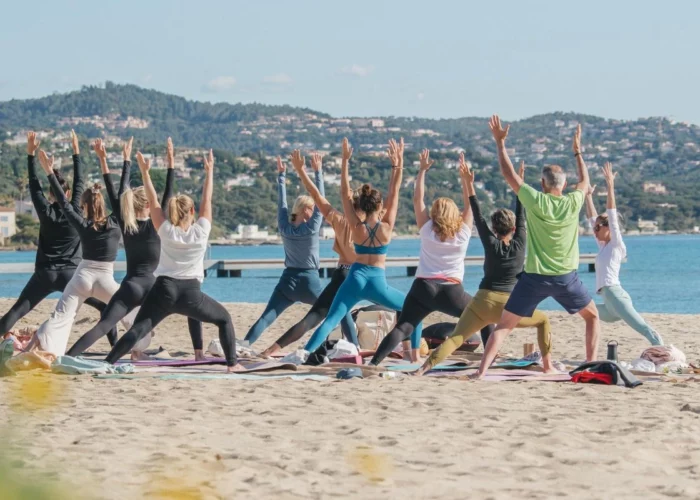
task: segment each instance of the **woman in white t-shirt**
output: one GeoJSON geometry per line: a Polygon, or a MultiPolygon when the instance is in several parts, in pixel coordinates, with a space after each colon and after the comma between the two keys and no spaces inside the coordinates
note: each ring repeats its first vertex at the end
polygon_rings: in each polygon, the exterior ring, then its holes
{"type": "MultiPolygon", "coordinates": [[[[384,338],[370,364],[377,365],[401,342],[410,338],[418,324],[431,313],[439,311],[455,317],[459,317],[471,299],[462,286],[464,271],[464,261],[471,234],[473,217],[470,206],[464,169],[460,168],[460,176],[465,207],[461,212],[454,201],[449,198],[442,197],[435,200],[429,213],[424,203],[425,175],[434,162],[429,156],[429,150],[424,149],[420,156],[420,169],[415,182],[414,207],[417,223],[420,228],[421,247],[416,277],[406,298],[395,328],[384,338]]],[[[418,353],[411,352],[412,361],[418,361],[418,353]]]]}
{"type": "Polygon", "coordinates": [[[605,322],[614,322],[622,320],[635,330],[641,334],[653,345],[663,345],[662,336],[650,326],[646,322],[635,309],[631,297],[621,286],[619,275],[621,264],[626,256],[626,247],[623,241],[616,208],[614,189],[614,182],[617,172],[613,172],[611,164],[606,162],[603,171],[607,186],[607,209],[605,214],[598,215],[592,197],[595,186],[591,187],[587,193],[586,202],[587,216],[594,232],[599,251],[596,260],[596,290],[603,298],[604,303],[597,305],[600,319],[605,322]]]}
{"type": "Polygon", "coordinates": [[[181,195],[171,198],[168,204],[167,216],[160,204],[149,174],[150,164],[139,152],[137,157],[151,211],[151,219],[160,237],[161,247],[159,264],[155,272],[157,279],[144,301],[131,329],[120,339],[106,358],[107,362],[114,363],[130,351],[135,344],[170,314],[180,314],[203,322],[217,324],[221,343],[226,359],[228,372],[240,370],[236,357],[234,329],[230,315],[222,305],[201,291],[201,283],[204,278],[204,261],[212,219],[213,172],[214,159],[212,150],[204,160],[204,169],[206,173],[198,219],[194,221],[194,202],[189,196],[181,195]]]}

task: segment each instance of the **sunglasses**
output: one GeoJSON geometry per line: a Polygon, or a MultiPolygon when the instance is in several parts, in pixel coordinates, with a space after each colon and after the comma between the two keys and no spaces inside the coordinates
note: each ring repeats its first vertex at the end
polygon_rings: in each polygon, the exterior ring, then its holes
{"type": "Polygon", "coordinates": [[[608,227],[608,221],[606,220],[604,220],[600,222],[595,224],[594,229],[595,232],[599,231],[601,227],[608,227]]]}

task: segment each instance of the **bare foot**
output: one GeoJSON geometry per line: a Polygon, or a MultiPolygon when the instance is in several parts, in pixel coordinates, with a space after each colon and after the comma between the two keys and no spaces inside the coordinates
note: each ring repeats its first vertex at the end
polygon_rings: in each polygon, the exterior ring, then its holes
{"type": "Polygon", "coordinates": [[[478,370],[474,373],[469,375],[468,378],[468,379],[473,380],[482,380],[483,378],[483,374],[478,370]]]}
{"type": "Polygon", "coordinates": [[[227,366],[226,374],[227,373],[233,373],[246,371],[245,367],[244,367],[239,363],[234,366],[227,366]]]}
{"type": "Polygon", "coordinates": [[[275,344],[274,344],[268,348],[260,354],[260,358],[267,359],[271,357],[280,350],[280,349],[279,345],[275,344]]]}
{"type": "Polygon", "coordinates": [[[206,357],[203,350],[195,350],[195,361],[205,361],[206,359],[206,357]]]}
{"type": "Polygon", "coordinates": [[[142,351],[132,351],[131,354],[131,360],[134,361],[148,360],[153,359],[152,357],[146,354],[142,351]]]}

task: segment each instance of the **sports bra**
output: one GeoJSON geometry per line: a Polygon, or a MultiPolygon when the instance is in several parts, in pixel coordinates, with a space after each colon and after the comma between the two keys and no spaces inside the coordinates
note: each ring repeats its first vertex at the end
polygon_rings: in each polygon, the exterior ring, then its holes
{"type": "Polygon", "coordinates": [[[389,244],[383,245],[379,245],[376,236],[376,232],[380,226],[381,222],[380,220],[373,228],[370,228],[367,223],[363,223],[367,229],[368,235],[367,239],[361,244],[354,243],[355,253],[359,255],[385,255],[388,251],[389,244]]]}

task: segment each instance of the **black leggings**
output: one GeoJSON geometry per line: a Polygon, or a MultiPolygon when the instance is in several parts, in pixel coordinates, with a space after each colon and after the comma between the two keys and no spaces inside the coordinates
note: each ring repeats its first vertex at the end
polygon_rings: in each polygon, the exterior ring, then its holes
{"type": "MultiPolygon", "coordinates": [[[[76,271],[75,267],[70,269],[56,270],[37,269],[33,274],[13,306],[0,320],[0,334],[4,334],[11,330],[16,323],[33,309],[52,292],[63,292],[66,286],[76,271]]],[[[84,303],[102,312],[107,308],[104,303],[94,298],[89,298],[84,303]]],[[[106,332],[111,346],[115,346],[117,339],[117,331],[115,327],[106,332]]]]}
{"type": "Polygon", "coordinates": [[[117,343],[107,357],[106,361],[112,364],[131,351],[134,345],[145,336],[167,317],[173,314],[180,314],[202,322],[216,324],[219,329],[219,336],[228,366],[236,365],[235,338],[234,329],[230,315],[222,305],[202,292],[200,283],[197,279],[180,280],[162,276],[157,278],[152,288],[146,297],[136,318],[133,326],[117,343]]]}
{"type": "MultiPolygon", "coordinates": [[[[472,297],[466,292],[461,284],[421,278],[416,278],[406,298],[395,328],[383,339],[370,363],[372,365],[378,365],[401,341],[409,339],[416,326],[420,323],[430,314],[434,312],[441,312],[459,318],[472,297]]],[[[482,335],[490,335],[494,325],[489,325],[482,330],[482,335]]]]}
{"type": "MultiPolygon", "coordinates": [[[[303,319],[289,329],[275,343],[283,348],[294,342],[299,340],[304,334],[317,326],[326,317],[338,290],[347,277],[350,269],[346,267],[339,267],[334,270],[330,282],[324,289],[319,297],[308,312],[303,319]]],[[[355,325],[351,317],[346,316],[341,322],[341,329],[344,336],[349,342],[359,346],[355,325]]]]}
{"type": "MultiPolygon", "coordinates": [[[[83,335],[70,349],[66,354],[70,356],[79,356],[112,329],[116,327],[117,323],[137,307],[141,306],[157,279],[151,274],[146,276],[126,276],[104,311],[99,322],[90,330],[83,335]]],[[[203,350],[203,345],[202,327],[201,322],[188,318],[188,326],[193,345],[195,350],[203,350]]]]}

